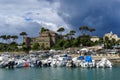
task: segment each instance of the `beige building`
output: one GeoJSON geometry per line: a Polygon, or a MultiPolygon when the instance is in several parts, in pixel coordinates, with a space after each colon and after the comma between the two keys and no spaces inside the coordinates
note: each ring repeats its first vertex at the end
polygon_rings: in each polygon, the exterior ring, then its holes
{"type": "Polygon", "coordinates": [[[51,46],[55,45],[56,42],[59,37],[58,34],[52,31],[44,31],[39,33],[40,35],[38,37],[34,38],[27,37],[25,40],[25,44],[26,43],[29,45],[31,45],[37,42],[38,44],[39,42],[40,47],[50,48],[51,46]]]}
{"type": "Polygon", "coordinates": [[[99,41],[99,37],[97,36],[93,36],[89,39],[94,42],[96,41],[99,41]]]}
{"type": "Polygon", "coordinates": [[[120,39],[117,34],[113,34],[112,31],[111,32],[104,35],[103,39],[105,40],[105,37],[108,37],[109,40],[115,39],[117,41],[120,39]]]}

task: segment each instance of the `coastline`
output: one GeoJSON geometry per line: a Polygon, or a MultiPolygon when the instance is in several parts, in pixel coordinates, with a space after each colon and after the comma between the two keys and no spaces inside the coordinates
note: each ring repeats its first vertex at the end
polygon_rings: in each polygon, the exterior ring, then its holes
{"type": "MultiPolygon", "coordinates": [[[[114,63],[120,63],[120,58],[119,54],[94,54],[96,55],[91,55],[93,60],[98,61],[99,61],[103,58],[107,58],[109,60],[114,63]]],[[[26,54],[28,54],[22,51],[19,52],[0,52],[0,54],[7,53],[11,54],[12,55],[26,54]]],[[[75,57],[77,57],[81,55],[79,54],[69,54],[72,58],[75,57]]],[[[63,54],[65,53],[61,53],[59,54],[63,54]]]]}

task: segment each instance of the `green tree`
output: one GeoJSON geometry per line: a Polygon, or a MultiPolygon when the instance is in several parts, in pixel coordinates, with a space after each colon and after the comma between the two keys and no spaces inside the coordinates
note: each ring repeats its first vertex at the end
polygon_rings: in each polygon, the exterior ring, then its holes
{"type": "Polygon", "coordinates": [[[46,28],[42,27],[40,33],[41,31],[41,33],[45,31],[45,29],[46,28]]]}
{"type": "Polygon", "coordinates": [[[69,33],[70,37],[71,35],[71,40],[72,38],[75,34],[76,32],[73,30],[72,29],[69,33]]]}
{"type": "Polygon", "coordinates": [[[95,28],[91,28],[88,30],[92,33],[91,34],[95,31],[97,30],[95,28]]]}
{"type": "Polygon", "coordinates": [[[7,42],[10,43],[11,35],[6,35],[7,42]]]}
{"type": "Polygon", "coordinates": [[[22,47],[22,49],[25,53],[29,54],[29,52],[31,48],[30,46],[26,46],[26,45],[22,47]]]}
{"type": "Polygon", "coordinates": [[[49,29],[47,29],[43,27],[42,26],[40,33],[41,31],[41,33],[45,31],[49,31],[49,29]]]}
{"type": "Polygon", "coordinates": [[[15,42],[13,42],[9,44],[8,47],[8,51],[18,51],[18,46],[17,48],[18,44],[15,42]]]}
{"type": "Polygon", "coordinates": [[[79,42],[77,38],[72,41],[72,46],[75,47],[79,47],[79,42]]]}
{"type": "Polygon", "coordinates": [[[88,42],[90,42],[90,36],[88,35],[84,35],[80,36],[80,44],[82,44],[84,46],[89,46],[88,42]]]}
{"type": "Polygon", "coordinates": [[[66,35],[67,40],[70,40],[71,39],[71,35],[72,34],[68,33],[66,35]]]}
{"type": "Polygon", "coordinates": [[[63,41],[63,44],[64,42],[63,46],[60,47],[66,48],[71,47],[71,44],[69,40],[63,41]]]}
{"type": "Polygon", "coordinates": [[[14,40],[11,42],[16,42],[16,39],[18,39],[18,36],[17,35],[14,35],[10,37],[14,40]]]}
{"type": "Polygon", "coordinates": [[[108,37],[106,36],[105,35],[104,42],[104,48],[108,48],[109,46],[109,42],[110,42],[108,37]]]}
{"type": "Polygon", "coordinates": [[[7,35],[2,35],[1,38],[2,38],[4,43],[8,42],[7,41],[7,35]]]}
{"type": "Polygon", "coordinates": [[[103,44],[104,42],[103,38],[100,38],[98,42],[98,44],[103,44]]]}
{"type": "Polygon", "coordinates": [[[117,42],[113,37],[111,41],[112,46],[116,44],[117,44],[117,42]]]}
{"type": "Polygon", "coordinates": [[[45,44],[43,42],[42,45],[39,47],[44,50],[45,48],[45,44]]]}
{"type": "Polygon", "coordinates": [[[120,45],[120,40],[116,41],[116,44],[119,45],[120,45]]]}
{"type": "Polygon", "coordinates": [[[40,47],[39,43],[35,42],[33,45],[32,49],[35,50],[39,50],[40,48],[40,47]]]}
{"type": "Polygon", "coordinates": [[[66,30],[62,27],[61,27],[56,31],[60,33],[61,33],[61,39],[62,37],[62,32],[66,30]]]}
{"type": "Polygon", "coordinates": [[[21,31],[20,36],[23,36],[23,43],[24,41],[25,36],[27,36],[27,33],[26,32],[22,32],[21,31]]]}
{"type": "Polygon", "coordinates": [[[117,44],[116,40],[112,38],[113,39],[110,39],[106,36],[104,39],[104,48],[110,49],[113,48],[114,45],[117,44]]]}
{"type": "Polygon", "coordinates": [[[67,39],[68,41],[69,37],[68,33],[64,35],[65,39],[67,39]]]}
{"type": "Polygon", "coordinates": [[[90,30],[89,29],[88,26],[83,26],[79,27],[80,32],[81,30],[82,35],[85,35],[86,32],[90,30]]]}
{"type": "Polygon", "coordinates": [[[61,40],[58,40],[55,46],[59,48],[63,48],[65,43],[65,40],[63,39],[59,39],[61,40]]]}

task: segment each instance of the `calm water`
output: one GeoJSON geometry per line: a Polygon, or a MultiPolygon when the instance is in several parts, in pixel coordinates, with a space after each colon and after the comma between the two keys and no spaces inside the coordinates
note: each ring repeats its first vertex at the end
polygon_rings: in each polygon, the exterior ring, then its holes
{"type": "Polygon", "coordinates": [[[101,68],[88,69],[78,68],[64,68],[66,67],[60,68],[54,68],[50,67],[44,68],[27,68],[11,69],[0,69],[0,80],[120,80],[120,75],[119,77],[120,71],[120,66],[114,66],[112,69],[108,68],[105,69],[101,68]]]}

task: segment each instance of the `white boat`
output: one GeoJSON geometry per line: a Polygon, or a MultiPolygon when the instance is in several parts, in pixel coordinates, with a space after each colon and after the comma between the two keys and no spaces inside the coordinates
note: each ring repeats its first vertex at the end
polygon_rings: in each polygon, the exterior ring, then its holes
{"type": "Polygon", "coordinates": [[[92,62],[87,62],[83,61],[80,63],[80,67],[85,68],[94,68],[96,65],[95,60],[92,60],[92,62]]]}
{"type": "Polygon", "coordinates": [[[94,59],[93,61],[91,56],[85,56],[85,59],[84,56],[79,56],[81,57],[76,57],[72,59],[74,64],[75,64],[76,67],[91,68],[92,68],[96,66],[95,60],[94,59]]]}
{"type": "Polygon", "coordinates": [[[98,68],[111,68],[112,67],[112,63],[106,58],[102,58],[101,61],[98,62],[96,66],[98,68]]]}
{"type": "Polygon", "coordinates": [[[55,55],[51,60],[51,66],[54,67],[60,67],[67,66],[65,65],[69,62],[67,61],[72,61],[72,60],[71,56],[66,55],[68,54],[64,54],[62,55],[55,55]]]}
{"type": "Polygon", "coordinates": [[[25,60],[19,59],[15,61],[16,65],[15,64],[15,68],[18,68],[25,67],[25,60]]]}

